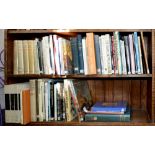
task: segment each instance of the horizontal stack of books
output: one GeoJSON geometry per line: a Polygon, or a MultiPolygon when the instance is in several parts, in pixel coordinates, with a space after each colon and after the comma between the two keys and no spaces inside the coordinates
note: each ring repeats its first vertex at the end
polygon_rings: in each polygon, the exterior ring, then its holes
{"type": "Polygon", "coordinates": [[[85,121],[89,121],[102,122],[129,122],[130,120],[130,109],[126,101],[119,101],[117,102],[97,102],[92,106],[90,110],[87,110],[84,106],[84,109],[83,109],[86,114],[85,115],[85,121]]]}

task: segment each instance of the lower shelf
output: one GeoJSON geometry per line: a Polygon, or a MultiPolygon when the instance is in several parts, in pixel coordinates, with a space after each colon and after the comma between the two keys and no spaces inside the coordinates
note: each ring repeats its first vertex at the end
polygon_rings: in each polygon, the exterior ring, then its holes
{"type": "Polygon", "coordinates": [[[28,124],[28,125],[33,126],[150,126],[155,125],[155,123],[153,123],[149,120],[147,112],[138,110],[134,110],[132,113],[131,117],[131,121],[129,122],[80,122],[76,121],[66,122],[58,122],[60,121],[54,122],[55,121],[49,122],[33,122],[28,124]]]}

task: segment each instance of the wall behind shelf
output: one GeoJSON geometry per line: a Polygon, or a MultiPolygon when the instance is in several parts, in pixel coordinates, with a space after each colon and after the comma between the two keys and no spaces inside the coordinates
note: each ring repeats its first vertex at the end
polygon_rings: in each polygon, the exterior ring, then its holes
{"type": "Polygon", "coordinates": [[[5,107],[5,101],[4,94],[4,90],[3,85],[4,87],[4,80],[3,82],[4,78],[4,68],[3,70],[4,66],[4,29],[0,29],[0,100],[1,108],[4,109],[5,107]]]}

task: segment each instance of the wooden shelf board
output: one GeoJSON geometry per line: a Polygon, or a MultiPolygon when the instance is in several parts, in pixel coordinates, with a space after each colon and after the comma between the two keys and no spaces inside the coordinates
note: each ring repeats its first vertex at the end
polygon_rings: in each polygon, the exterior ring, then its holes
{"type": "Polygon", "coordinates": [[[34,126],[154,126],[155,124],[155,123],[151,123],[148,118],[147,112],[138,110],[134,110],[132,113],[131,117],[131,121],[129,122],[80,122],[76,121],[68,122],[53,122],[55,121],[51,122],[33,122],[27,125],[34,126]]]}
{"type": "Polygon", "coordinates": [[[131,75],[133,74],[129,75],[112,75],[114,74],[110,75],[64,75],[60,76],[54,75],[38,74],[40,75],[36,74],[24,74],[20,75],[8,75],[8,77],[17,78],[46,78],[61,79],[104,79],[104,78],[108,79],[123,78],[130,78],[128,79],[133,78],[152,78],[152,74],[137,74],[131,75]]]}

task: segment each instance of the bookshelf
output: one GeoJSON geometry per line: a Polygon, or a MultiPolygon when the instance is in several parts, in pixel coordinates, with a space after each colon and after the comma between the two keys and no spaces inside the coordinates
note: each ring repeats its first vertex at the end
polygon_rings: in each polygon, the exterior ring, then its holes
{"type": "Polygon", "coordinates": [[[87,80],[92,94],[93,102],[100,101],[106,101],[127,100],[130,106],[132,107],[131,120],[130,122],[79,122],[75,120],[70,122],[33,122],[27,125],[55,125],[53,126],[60,125],[67,125],[76,126],[78,125],[83,126],[114,125],[154,125],[155,117],[155,66],[155,31],[151,29],[76,29],[66,30],[48,29],[50,30],[45,29],[41,30],[39,29],[32,30],[34,29],[28,30],[23,29],[21,30],[11,29],[5,31],[5,84],[9,84],[28,81],[31,79],[39,79],[43,78],[56,79],[70,79],[87,80]],[[108,33],[111,34],[115,31],[119,31],[120,34],[127,35],[134,32],[138,32],[138,35],[142,30],[145,37],[146,35],[148,39],[148,45],[149,49],[148,52],[148,62],[150,74],[141,74],[119,75],[115,74],[107,75],[98,75],[100,74],[92,75],[75,75],[77,74],[69,75],[58,75],[36,74],[27,74],[13,75],[13,44],[14,40],[24,40],[35,39],[36,37],[40,38],[44,36],[52,34],[56,34],[63,37],[71,37],[80,34],[84,35],[89,32],[93,32],[100,35],[108,33]]]}

